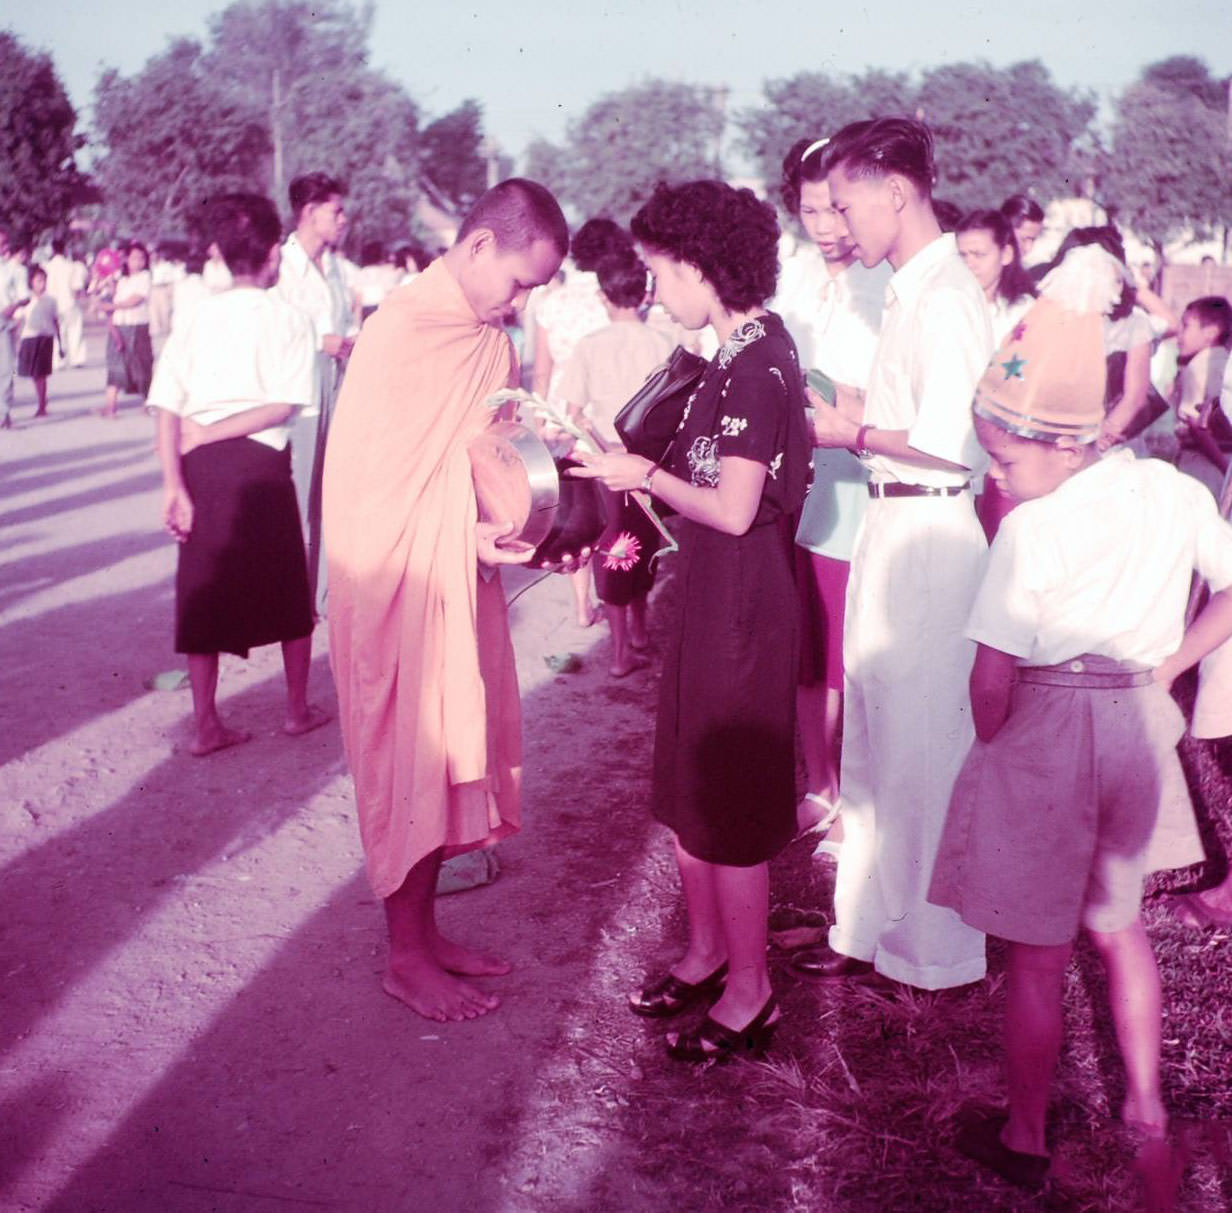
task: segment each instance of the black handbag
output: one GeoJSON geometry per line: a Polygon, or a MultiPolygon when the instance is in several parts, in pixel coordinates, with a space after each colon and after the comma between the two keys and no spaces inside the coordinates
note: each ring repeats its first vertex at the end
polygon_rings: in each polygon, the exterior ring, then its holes
{"type": "Polygon", "coordinates": [[[681,421],[687,402],[708,364],[706,359],[677,346],[665,362],[650,373],[642,387],[621,409],[614,419],[614,426],[628,451],[658,463],[665,457],[681,421]]]}

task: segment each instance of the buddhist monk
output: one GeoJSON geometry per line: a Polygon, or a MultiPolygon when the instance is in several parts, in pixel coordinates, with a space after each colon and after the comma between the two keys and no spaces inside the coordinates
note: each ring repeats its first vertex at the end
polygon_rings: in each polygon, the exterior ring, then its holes
{"type": "Polygon", "coordinates": [[[568,246],[568,226],[553,196],[539,184],[515,177],[485,192],[464,220],[454,246],[410,283],[390,295],[361,331],[337,405],[324,467],[324,530],[330,589],[329,622],[331,657],[369,878],[385,906],[391,948],[383,988],[419,1013],[436,1021],[471,1019],[493,1010],[500,1001],[467,979],[509,972],[508,963],[448,940],[437,929],[433,899],[442,859],[496,842],[520,826],[520,704],[499,565],[526,561],[530,554],[502,545],[513,527],[478,521],[467,445],[490,421],[487,397],[518,382],[516,355],[502,324],[533,288],[553,278],[568,246]]]}

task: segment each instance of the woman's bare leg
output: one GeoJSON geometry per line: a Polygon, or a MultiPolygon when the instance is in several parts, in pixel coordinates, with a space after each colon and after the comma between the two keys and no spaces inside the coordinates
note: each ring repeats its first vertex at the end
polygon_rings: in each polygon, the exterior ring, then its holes
{"type": "Polygon", "coordinates": [[[676,838],[675,845],[677,863],[688,916],[688,945],[684,955],[671,971],[684,982],[696,982],[704,979],[728,959],[714,878],[714,866],[688,854],[676,838]]]}
{"type": "Polygon", "coordinates": [[[195,737],[189,748],[194,756],[202,757],[233,745],[249,740],[251,735],[245,732],[228,729],[223,724],[216,708],[216,693],[220,658],[216,654],[187,654],[187,663],[194,710],[195,737]]]}

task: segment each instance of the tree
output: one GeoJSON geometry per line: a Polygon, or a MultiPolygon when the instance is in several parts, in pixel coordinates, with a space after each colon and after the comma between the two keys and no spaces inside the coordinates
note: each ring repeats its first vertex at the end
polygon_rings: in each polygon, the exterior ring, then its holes
{"type": "Polygon", "coordinates": [[[220,192],[263,189],[263,170],[269,139],[258,114],[216,80],[201,45],[182,38],[148,61],[142,71],[127,79],[110,69],[103,74],[95,88],[95,129],[104,151],[95,169],[104,198],[104,214],[125,230],[152,239],[186,233],[197,208],[206,197],[220,192]]]}
{"type": "Polygon", "coordinates": [[[765,83],[763,91],[767,104],[744,111],[737,119],[742,145],[768,183],[779,180],[782,158],[796,139],[829,135],[854,120],[893,115],[920,115],[936,137],[937,193],[966,209],[998,205],[1009,193],[1026,192],[1044,199],[1073,192],[1075,146],[1085,137],[1096,106],[1088,96],[1058,88],[1040,63],[1031,61],[1000,69],[981,63],[954,64],[928,71],[915,83],[907,75],[871,70],[859,76],[837,78],[813,72],[765,83]]]}
{"type": "Polygon", "coordinates": [[[75,153],[85,141],[75,132],[77,117],[48,55],[28,51],[12,33],[0,31],[0,220],[19,239],[35,240],[49,230],[64,227],[71,209],[86,193],[89,184],[75,165],[75,153]]]}
{"type": "Polygon", "coordinates": [[[1224,107],[1228,84],[1212,78],[1203,62],[1187,57],[1176,57],[1150,66],[1116,101],[1110,143],[1099,180],[1101,202],[1142,237],[1161,247],[1168,239],[1185,234],[1208,235],[1215,227],[1232,225],[1232,152],[1224,107]]]}
{"type": "Polygon", "coordinates": [[[1074,150],[1086,133],[1096,108],[1090,96],[1059,88],[1041,63],[1031,60],[1000,69],[981,62],[949,65],[924,73],[917,96],[919,114],[932,130],[936,141],[937,193],[966,210],[997,207],[1011,193],[1024,193],[1044,201],[1080,192],[1074,150]]]}
{"type": "Polygon", "coordinates": [[[581,118],[569,124],[563,147],[540,140],[527,149],[528,175],[547,184],[580,217],[606,216],[626,223],[660,180],[672,182],[712,176],[719,172],[718,145],[724,128],[724,116],[707,88],[653,80],[607,95],[591,105],[581,118]]]}
{"type": "Polygon", "coordinates": [[[287,209],[287,182],[305,171],[322,170],[347,182],[351,220],[347,244],[407,239],[419,190],[419,112],[405,90],[366,64],[372,5],[356,9],[338,0],[238,0],[211,20],[209,47],[177,41],[130,79],[108,71],[96,88],[96,128],[104,153],[100,167],[110,212],[129,229],[151,235],[183,230],[194,207],[208,196],[229,190],[255,189],[272,195],[280,208],[287,209]]]}
{"type": "Polygon", "coordinates": [[[421,143],[422,153],[421,171],[436,190],[460,212],[465,211],[487,186],[487,170],[483,152],[482,109],[476,101],[468,98],[455,109],[432,122],[423,130],[421,143]]]}
{"type": "Polygon", "coordinates": [[[805,137],[813,139],[833,134],[844,125],[865,118],[913,112],[915,105],[915,89],[906,76],[872,69],[860,77],[834,78],[818,72],[805,72],[789,78],[769,81],[762,87],[767,104],[743,110],[736,118],[739,145],[753,161],[759,174],[771,188],[780,178],[783,158],[794,142],[805,137]]]}

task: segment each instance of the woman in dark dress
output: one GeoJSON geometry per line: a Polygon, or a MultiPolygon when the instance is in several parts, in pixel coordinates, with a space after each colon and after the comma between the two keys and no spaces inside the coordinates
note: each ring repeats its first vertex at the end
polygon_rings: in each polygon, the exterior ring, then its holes
{"type": "Polygon", "coordinates": [[[588,456],[585,472],[616,492],[644,487],[680,515],[682,607],[666,655],[661,685],[654,760],[654,816],[672,830],[689,920],[688,949],[667,975],[631,998],[634,1012],[657,1019],[715,999],[698,1029],[668,1035],[669,1053],[698,1062],[763,1049],[779,1016],[767,969],[768,861],[795,835],[794,716],[798,625],[791,557],[794,517],[804,498],[809,457],[802,378],[793,343],[778,317],[763,308],[776,286],[778,228],[773,209],[748,191],[704,180],[676,187],[660,186],[631,224],[656,283],[656,296],[679,323],[692,330],[713,324],[721,346],[692,396],[664,467],[628,453],[588,456]]]}

